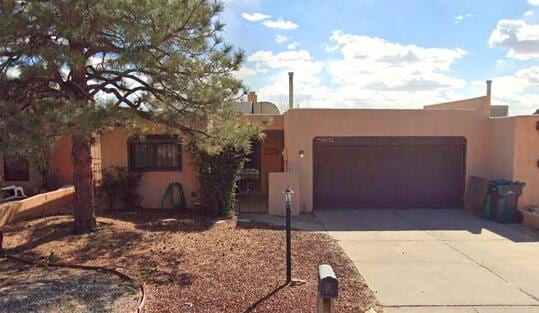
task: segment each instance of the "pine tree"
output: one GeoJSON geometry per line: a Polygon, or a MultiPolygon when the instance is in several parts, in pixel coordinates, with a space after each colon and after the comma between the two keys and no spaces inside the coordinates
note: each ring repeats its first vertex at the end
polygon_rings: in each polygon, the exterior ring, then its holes
{"type": "Polygon", "coordinates": [[[142,119],[194,136],[200,135],[213,117],[225,109],[241,90],[241,82],[231,76],[231,72],[238,69],[244,54],[224,43],[220,35],[224,26],[217,18],[223,8],[222,4],[199,0],[57,0],[45,1],[1,0],[0,6],[0,118],[30,119],[53,113],[61,118],[55,120],[59,129],[70,134],[73,142],[72,152],[75,192],[74,211],[75,219],[74,230],[78,233],[88,232],[96,227],[90,150],[92,133],[115,121],[129,124],[131,120],[142,119]],[[134,114],[125,114],[127,109],[134,114]]]}

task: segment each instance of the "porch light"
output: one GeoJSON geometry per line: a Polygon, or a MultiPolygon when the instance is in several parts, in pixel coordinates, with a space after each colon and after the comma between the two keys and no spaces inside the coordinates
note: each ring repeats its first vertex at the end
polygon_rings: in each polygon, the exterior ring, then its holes
{"type": "Polygon", "coordinates": [[[287,205],[291,204],[294,192],[290,187],[291,186],[288,186],[283,193],[284,195],[284,199],[287,205]]]}
{"type": "Polygon", "coordinates": [[[303,158],[305,154],[304,151],[305,150],[299,150],[299,154],[298,152],[300,158],[303,158]]]}

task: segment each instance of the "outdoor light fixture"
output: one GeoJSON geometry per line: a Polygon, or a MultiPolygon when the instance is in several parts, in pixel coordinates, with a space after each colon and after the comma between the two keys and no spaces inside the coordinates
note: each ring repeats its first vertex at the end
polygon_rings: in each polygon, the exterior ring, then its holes
{"type": "Polygon", "coordinates": [[[294,192],[290,187],[291,186],[288,186],[283,193],[284,195],[284,199],[287,205],[291,204],[294,192]]]}
{"type": "Polygon", "coordinates": [[[288,186],[283,193],[284,194],[284,198],[286,205],[286,269],[286,283],[289,284],[292,282],[292,278],[291,243],[291,208],[294,191],[288,186]]]}
{"type": "Polygon", "coordinates": [[[299,157],[302,158],[303,158],[305,154],[303,150],[299,150],[299,157]]]}

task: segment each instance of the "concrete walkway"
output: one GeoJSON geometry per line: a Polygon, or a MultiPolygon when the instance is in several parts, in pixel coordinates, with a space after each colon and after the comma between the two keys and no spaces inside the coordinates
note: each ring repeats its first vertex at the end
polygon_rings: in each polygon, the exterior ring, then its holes
{"type": "Polygon", "coordinates": [[[539,312],[539,239],[535,233],[513,225],[503,225],[481,219],[460,210],[378,210],[332,210],[318,211],[316,215],[330,235],[337,240],[356,265],[368,284],[375,292],[386,313],[428,313],[445,312],[478,313],[519,312],[526,313],[539,312]]]}

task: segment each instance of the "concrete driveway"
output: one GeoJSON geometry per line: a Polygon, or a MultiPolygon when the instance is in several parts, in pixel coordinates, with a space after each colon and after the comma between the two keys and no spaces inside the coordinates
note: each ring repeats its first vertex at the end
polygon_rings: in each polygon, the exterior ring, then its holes
{"type": "Polygon", "coordinates": [[[504,312],[539,312],[539,239],[536,234],[514,225],[503,225],[481,219],[460,210],[366,210],[327,210],[315,212],[319,219],[331,236],[337,240],[356,265],[368,284],[376,293],[386,313],[437,312],[485,313],[504,312]]]}

